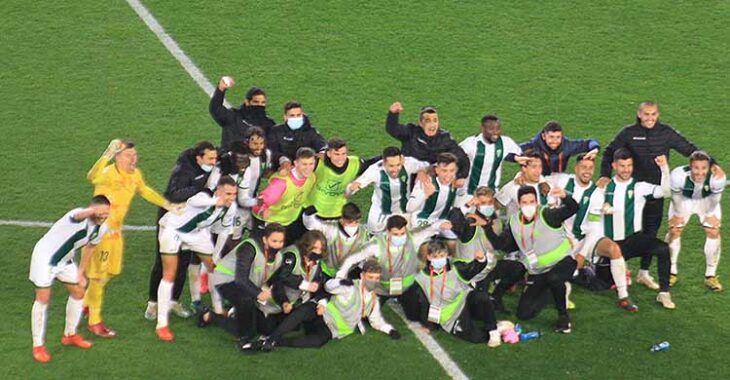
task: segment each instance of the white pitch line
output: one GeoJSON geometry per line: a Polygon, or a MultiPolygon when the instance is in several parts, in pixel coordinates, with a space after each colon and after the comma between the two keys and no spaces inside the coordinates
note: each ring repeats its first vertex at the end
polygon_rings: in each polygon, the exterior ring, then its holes
{"type": "MultiPolygon", "coordinates": [[[[51,222],[35,221],[13,220],[0,219],[0,225],[25,227],[38,228],[49,228],[54,224],[51,222]]],[[[155,231],[157,227],[148,225],[124,225],[121,229],[128,231],[155,231]]]]}
{"type": "MultiPolygon", "coordinates": [[[[164,29],[144,5],[139,0],[127,0],[127,2],[149,28],[158,38],[172,55],[173,55],[198,85],[208,96],[212,96],[215,87],[202,72],[184,52],[174,40],[164,29]]],[[[433,337],[418,330],[416,324],[407,320],[399,306],[394,307],[390,306],[405,322],[407,326],[436,360],[444,369],[448,375],[455,379],[469,379],[458,366],[435,340],[433,337]]],[[[152,227],[150,226],[129,226],[132,227],[152,227]]],[[[230,107],[227,101],[225,106],[230,107]]]]}

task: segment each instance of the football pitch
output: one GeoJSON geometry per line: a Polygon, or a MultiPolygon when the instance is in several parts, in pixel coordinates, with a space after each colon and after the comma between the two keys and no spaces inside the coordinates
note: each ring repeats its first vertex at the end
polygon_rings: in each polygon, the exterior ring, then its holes
{"type": "MultiPolygon", "coordinates": [[[[638,102],[651,98],[659,103],[662,118],[729,169],[730,116],[730,1],[511,2],[507,1],[268,1],[264,2],[143,0],[145,6],[211,83],[228,74],[238,83],[226,96],[237,107],[249,85],[263,86],[269,94],[269,114],[280,123],[285,101],[299,99],[316,127],[327,137],[344,136],[354,154],[370,158],[396,142],[385,133],[384,123],[389,104],[399,99],[404,105],[401,122],[414,121],[421,106],[432,105],[439,110],[442,125],[459,141],[478,132],[479,119],[488,112],[501,116],[504,134],[521,143],[531,137],[551,118],[560,121],[568,137],[594,137],[605,146],[623,125],[632,122],[638,102]]],[[[0,220],[54,221],[72,208],[86,204],[93,190],[85,175],[113,137],[135,140],[147,183],[163,191],[178,153],[201,140],[220,141],[220,129],[208,114],[208,96],[125,1],[36,2],[5,0],[0,7],[0,164],[0,220]]],[[[55,284],[47,331],[47,346],[54,360],[45,366],[32,361],[30,317],[34,286],[27,280],[32,247],[47,229],[0,224],[0,238],[8,261],[0,278],[4,316],[0,329],[0,378],[295,378],[436,379],[450,376],[396,314],[386,307],[385,316],[404,336],[399,342],[375,331],[330,343],[320,349],[280,349],[272,353],[244,356],[234,350],[234,338],[216,327],[198,328],[193,321],[170,317],[177,340],[171,344],[157,340],[153,323],[143,318],[156,238],[152,232],[125,232],[125,271],[106,288],[104,321],[119,333],[115,339],[94,338],[94,347],[87,351],[60,346],[67,291],[55,284]]],[[[473,379],[722,378],[730,375],[729,290],[715,294],[704,288],[704,235],[695,219],[683,236],[679,281],[672,291],[677,310],[667,311],[654,301],[656,293],[636,285],[628,289],[641,311],[632,315],[615,307],[614,291],[594,293],[574,286],[573,334],[554,334],[555,309],[549,308],[525,327],[546,332],[539,340],[494,348],[466,343],[440,331],[431,335],[466,376],[473,379]],[[648,347],[666,339],[673,347],[666,353],[651,354],[648,347]]],[[[137,198],[125,224],[153,225],[156,208],[137,198]]],[[[718,272],[723,285],[730,286],[730,265],[722,259],[718,272]]],[[[369,203],[369,192],[355,198],[365,211],[369,203]]],[[[506,297],[507,308],[516,309],[517,293],[506,297]]],[[[686,160],[674,152],[670,166],[684,165],[686,160]]],[[[504,179],[514,175],[517,166],[506,164],[504,179]]],[[[628,265],[636,273],[639,261],[631,260],[628,265]]],[[[514,319],[514,315],[498,314],[498,319],[514,319]]],[[[80,331],[89,337],[83,320],[80,331]]]]}

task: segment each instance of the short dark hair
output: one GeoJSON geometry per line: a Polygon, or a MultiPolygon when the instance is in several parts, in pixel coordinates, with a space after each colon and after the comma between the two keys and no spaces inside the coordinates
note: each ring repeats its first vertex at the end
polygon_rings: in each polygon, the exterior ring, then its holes
{"type": "Polygon", "coordinates": [[[423,119],[424,115],[427,114],[436,114],[438,113],[436,109],[434,107],[430,106],[426,106],[422,108],[421,109],[419,113],[419,120],[423,119]]]}
{"type": "Polygon", "coordinates": [[[245,95],[245,99],[249,101],[255,96],[261,95],[266,96],[266,95],[265,91],[261,88],[256,86],[251,86],[253,87],[249,88],[245,95]]]}
{"type": "Polygon", "coordinates": [[[271,234],[276,233],[281,233],[286,234],[286,228],[282,225],[278,223],[270,223],[265,226],[263,233],[263,237],[269,237],[271,234]]]}
{"type": "Polygon", "coordinates": [[[321,231],[317,230],[310,230],[305,232],[295,244],[301,255],[307,254],[311,247],[316,241],[320,241],[322,244],[322,252],[321,257],[326,259],[327,253],[327,241],[325,235],[321,231]]]}
{"type": "Polygon", "coordinates": [[[613,162],[617,162],[618,160],[622,160],[633,159],[633,157],[631,153],[628,149],[624,148],[618,148],[613,154],[613,162]]]}
{"type": "Polygon", "coordinates": [[[355,203],[349,202],[342,207],[342,216],[341,214],[342,219],[351,220],[361,220],[362,214],[360,209],[355,203]]]}
{"type": "Polygon", "coordinates": [[[237,187],[236,181],[231,177],[228,175],[224,175],[226,176],[221,176],[216,186],[218,188],[225,186],[230,186],[237,187]]]}
{"type": "Polygon", "coordinates": [[[231,144],[230,152],[232,153],[239,154],[243,154],[247,155],[251,153],[251,152],[248,146],[245,141],[241,140],[237,141],[236,141],[231,144]]]}
{"type": "Polygon", "coordinates": [[[452,163],[456,164],[458,160],[456,156],[452,153],[448,152],[444,152],[437,155],[437,165],[448,165],[452,163]]]}
{"type": "Polygon", "coordinates": [[[362,273],[382,273],[382,267],[380,263],[374,259],[368,259],[363,263],[362,268],[362,273]]]}
{"type": "Polygon", "coordinates": [[[593,158],[589,159],[587,153],[581,153],[576,156],[576,163],[578,163],[585,160],[591,161],[595,161],[595,159],[593,158]]]}
{"type": "Polygon", "coordinates": [[[710,162],[712,160],[708,153],[702,150],[697,150],[690,154],[689,159],[690,164],[695,161],[706,161],[710,162]]]}
{"type": "Polygon", "coordinates": [[[105,195],[100,194],[93,197],[92,198],[90,204],[95,205],[111,205],[109,198],[105,195]]]}
{"type": "Polygon", "coordinates": [[[196,144],[193,148],[194,154],[195,152],[195,156],[203,156],[205,152],[205,151],[216,150],[216,147],[211,143],[207,141],[201,141],[196,144]]]}
{"type": "Polygon", "coordinates": [[[391,157],[397,157],[402,155],[402,151],[398,148],[393,146],[388,146],[390,147],[386,147],[383,151],[383,159],[385,159],[391,157]]]}
{"type": "Polygon", "coordinates": [[[296,155],[295,160],[301,159],[315,158],[316,154],[314,150],[308,147],[301,147],[296,151],[296,155]]]}
{"type": "Polygon", "coordinates": [[[517,198],[518,202],[521,200],[522,196],[531,194],[534,195],[536,200],[538,199],[536,190],[533,186],[527,185],[521,185],[518,190],[518,196],[517,198]]]}
{"type": "Polygon", "coordinates": [[[303,108],[300,102],[299,102],[295,100],[291,100],[284,105],[284,111],[285,113],[292,109],[297,108],[303,108]]]}
{"type": "Polygon", "coordinates": [[[347,146],[347,144],[345,140],[339,137],[334,137],[330,139],[329,139],[327,143],[327,150],[338,150],[342,148],[347,146]]]}
{"type": "Polygon", "coordinates": [[[544,126],[542,131],[543,133],[554,132],[562,132],[562,128],[559,122],[554,120],[549,120],[551,121],[546,122],[544,126]]]}
{"type": "Polygon", "coordinates": [[[401,229],[407,226],[408,223],[406,218],[401,215],[392,215],[387,219],[386,226],[386,231],[388,231],[392,229],[401,229]]]}
{"type": "Polygon", "coordinates": [[[439,252],[444,252],[449,253],[449,250],[447,245],[445,241],[441,239],[431,239],[427,244],[427,253],[428,255],[439,252]]]}
{"type": "Polygon", "coordinates": [[[494,123],[500,124],[501,122],[499,118],[495,115],[488,114],[481,118],[481,125],[484,125],[491,122],[496,122],[494,123]]]}

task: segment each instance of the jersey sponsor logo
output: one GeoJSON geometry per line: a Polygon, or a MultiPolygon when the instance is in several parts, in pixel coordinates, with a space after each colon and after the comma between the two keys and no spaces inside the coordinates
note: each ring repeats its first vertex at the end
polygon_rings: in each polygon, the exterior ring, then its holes
{"type": "Polygon", "coordinates": [[[420,138],[417,138],[417,141],[420,142],[420,143],[425,145],[428,144],[428,143],[420,138]]]}
{"type": "Polygon", "coordinates": [[[283,140],[288,141],[294,141],[294,138],[293,137],[289,137],[285,136],[284,135],[283,140]]]}
{"type": "Polygon", "coordinates": [[[639,140],[643,141],[646,140],[646,137],[641,137],[637,136],[632,138],[634,139],[632,140],[639,140]]]}

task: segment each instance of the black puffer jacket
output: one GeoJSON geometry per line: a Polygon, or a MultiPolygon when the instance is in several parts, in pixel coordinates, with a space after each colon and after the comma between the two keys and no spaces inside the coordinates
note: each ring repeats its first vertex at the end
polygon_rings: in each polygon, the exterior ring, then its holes
{"type": "Polygon", "coordinates": [[[305,115],[303,126],[296,130],[291,130],[285,123],[273,127],[269,130],[267,141],[269,149],[271,150],[275,157],[279,157],[283,156],[293,161],[296,155],[296,151],[301,147],[307,147],[311,148],[316,152],[324,151],[326,147],[326,141],[322,135],[311,124],[308,118],[305,115]]]}
{"type": "Polygon", "coordinates": [[[186,201],[191,197],[204,189],[210,173],[205,172],[197,163],[195,153],[193,149],[187,149],[181,153],[176,162],[176,165],[173,170],[166,189],[164,193],[165,198],[174,203],[181,203],[186,201]]]}
{"type": "Polygon", "coordinates": [[[223,103],[224,101],[225,91],[220,91],[217,86],[209,104],[209,111],[216,123],[220,125],[222,129],[221,140],[221,149],[228,150],[234,142],[242,141],[248,128],[255,126],[262,128],[267,135],[270,129],[274,126],[275,122],[267,116],[264,107],[256,106],[249,107],[242,104],[240,108],[230,109],[225,107],[223,103]]]}

